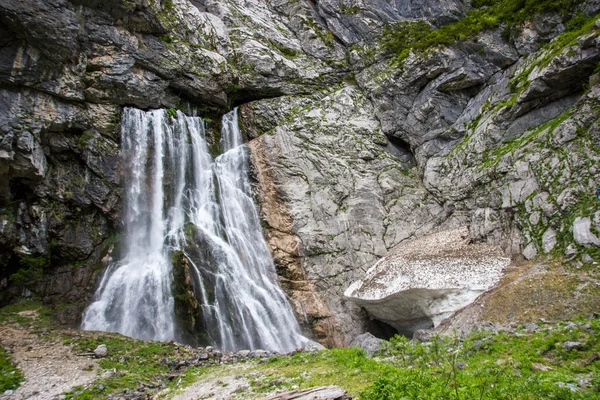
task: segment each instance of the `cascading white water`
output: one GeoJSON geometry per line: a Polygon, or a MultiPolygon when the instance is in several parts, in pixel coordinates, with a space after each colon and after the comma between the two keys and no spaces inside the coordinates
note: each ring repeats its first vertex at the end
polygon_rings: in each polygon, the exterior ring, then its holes
{"type": "Polygon", "coordinates": [[[126,184],[124,253],[122,259],[108,268],[97,291],[95,301],[84,311],[82,329],[112,331],[139,338],[160,340],[177,338],[172,283],[172,253],[181,251],[189,262],[195,296],[200,306],[198,318],[203,321],[203,333],[211,344],[223,350],[254,349],[258,348],[287,351],[302,345],[306,340],[300,333],[292,311],[278,282],[270,252],[263,237],[258,214],[251,195],[248,174],[247,146],[243,145],[235,110],[224,116],[221,140],[222,154],[213,160],[209,152],[201,119],[178,112],[176,118],[170,118],[164,110],[145,112],[129,108],[124,111],[122,126],[123,155],[128,169],[126,184]]]}

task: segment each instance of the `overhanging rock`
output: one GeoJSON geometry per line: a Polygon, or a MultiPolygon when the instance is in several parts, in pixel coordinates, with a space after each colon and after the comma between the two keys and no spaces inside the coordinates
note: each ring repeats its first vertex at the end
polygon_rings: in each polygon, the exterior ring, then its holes
{"type": "Polygon", "coordinates": [[[448,316],[471,303],[481,294],[496,285],[501,277],[504,269],[511,262],[498,247],[482,244],[469,244],[467,228],[462,228],[433,234],[401,244],[393,249],[384,257],[368,270],[364,278],[351,284],[344,294],[348,298],[366,309],[372,317],[393,326],[401,334],[412,336],[415,330],[435,327],[448,316]]]}

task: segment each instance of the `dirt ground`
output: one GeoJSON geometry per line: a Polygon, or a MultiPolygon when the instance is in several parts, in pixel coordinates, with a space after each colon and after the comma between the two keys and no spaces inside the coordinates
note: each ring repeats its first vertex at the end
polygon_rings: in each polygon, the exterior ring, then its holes
{"type": "Polygon", "coordinates": [[[2,324],[0,328],[0,345],[10,354],[13,361],[23,372],[25,379],[21,386],[14,393],[6,394],[0,394],[0,400],[40,400],[59,399],[60,394],[68,391],[75,386],[88,384],[97,378],[97,362],[92,359],[74,354],[68,346],[63,345],[54,334],[52,339],[42,331],[38,334],[31,333],[22,326],[2,324]]]}

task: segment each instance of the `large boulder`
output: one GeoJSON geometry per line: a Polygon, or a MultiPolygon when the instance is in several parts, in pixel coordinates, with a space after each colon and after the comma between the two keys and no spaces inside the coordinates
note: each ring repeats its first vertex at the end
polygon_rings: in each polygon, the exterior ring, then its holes
{"type": "Polygon", "coordinates": [[[344,294],[348,298],[366,309],[373,317],[394,327],[400,333],[411,337],[416,330],[435,327],[445,318],[474,301],[479,295],[496,285],[502,275],[503,270],[511,261],[504,256],[499,248],[483,244],[469,244],[467,228],[462,228],[435,233],[397,246],[367,271],[365,277],[351,284],[344,294]]]}
{"type": "Polygon", "coordinates": [[[350,347],[359,347],[363,349],[371,356],[380,351],[385,341],[376,337],[370,333],[366,332],[358,336],[352,340],[349,344],[350,347]]]}

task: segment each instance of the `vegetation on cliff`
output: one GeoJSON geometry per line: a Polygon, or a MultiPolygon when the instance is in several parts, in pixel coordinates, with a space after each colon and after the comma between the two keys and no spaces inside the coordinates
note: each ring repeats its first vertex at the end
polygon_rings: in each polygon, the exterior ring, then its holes
{"type": "Polygon", "coordinates": [[[424,21],[401,21],[385,29],[381,38],[381,43],[384,48],[397,54],[396,61],[400,63],[407,58],[411,51],[421,53],[443,45],[449,45],[475,37],[479,33],[485,30],[504,26],[503,39],[509,40],[511,33],[524,23],[540,13],[558,13],[570,20],[566,28],[574,30],[579,28],[588,20],[584,15],[576,13],[576,6],[580,4],[582,0],[472,0],[472,9],[463,19],[443,26],[437,29],[432,29],[431,25],[424,21]]]}

